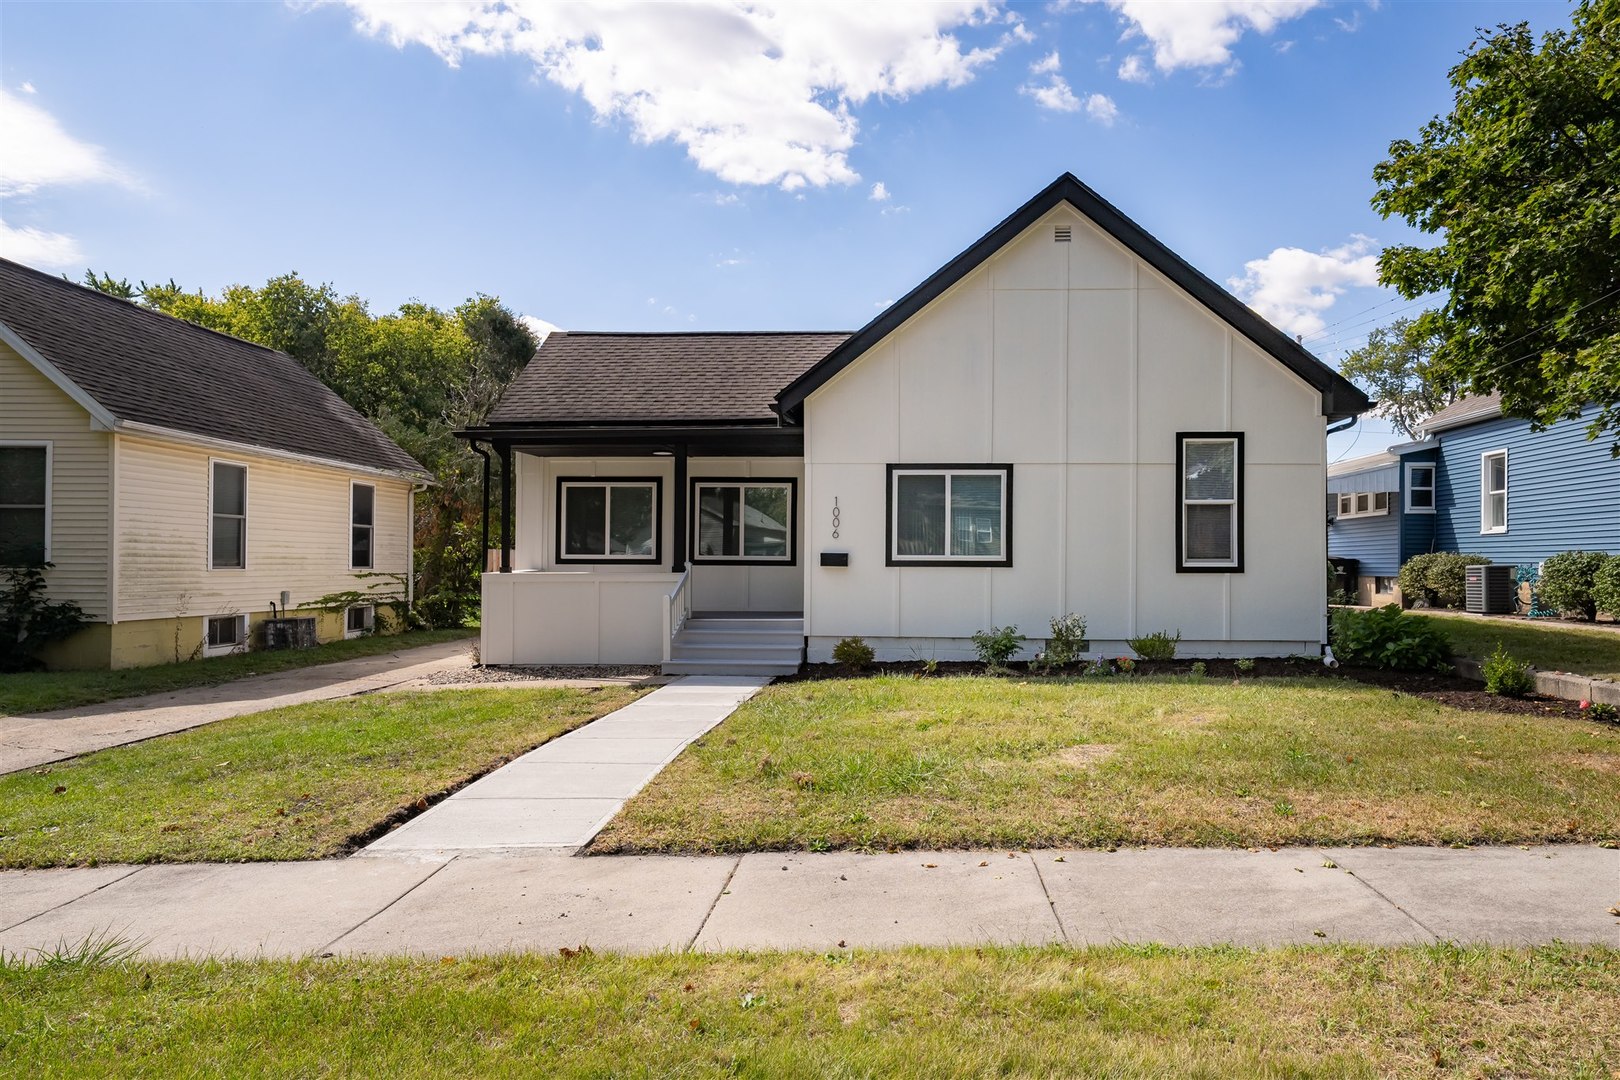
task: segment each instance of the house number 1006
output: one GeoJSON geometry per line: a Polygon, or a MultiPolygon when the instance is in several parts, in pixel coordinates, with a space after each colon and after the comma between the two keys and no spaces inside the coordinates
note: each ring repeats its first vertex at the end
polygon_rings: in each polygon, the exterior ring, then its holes
{"type": "Polygon", "coordinates": [[[834,540],[838,539],[840,534],[841,514],[837,497],[835,497],[832,512],[832,530],[831,535],[834,540]]]}

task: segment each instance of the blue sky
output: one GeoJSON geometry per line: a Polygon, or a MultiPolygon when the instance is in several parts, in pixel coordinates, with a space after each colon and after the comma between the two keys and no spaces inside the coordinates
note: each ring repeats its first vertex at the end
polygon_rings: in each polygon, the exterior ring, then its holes
{"type": "MultiPolygon", "coordinates": [[[[212,290],[293,270],[390,309],[411,297],[446,306],[481,290],[560,327],[620,329],[857,328],[1066,169],[1074,172],[1177,251],[1332,362],[1382,319],[1410,308],[1371,281],[1370,256],[1410,233],[1370,210],[1371,172],[1393,138],[1410,136],[1451,101],[1444,75],[1480,25],[1528,20],[1539,29],[1568,23],[1564,4],[1255,2],[863,5],[542,5],[462,3],[49,4],[6,2],[0,16],[0,254],[77,276],[85,267],[212,290]]],[[[1375,421],[1361,434],[1334,437],[1331,455],[1369,453],[1390,441],[1375,421]]]]}

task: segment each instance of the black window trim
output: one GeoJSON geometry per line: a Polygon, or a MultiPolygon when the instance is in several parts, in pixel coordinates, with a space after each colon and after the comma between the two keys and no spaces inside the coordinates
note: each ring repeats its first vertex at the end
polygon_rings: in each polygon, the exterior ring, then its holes
{"type": "Polygon", "coordinates": [[[351,479],[349,503],[350,518],[349,527],[349,570],[375,570],[377,561],[376,544],[376,523],[378,507],[378,492],[376,483],[351,479]],[[355,516],[355,490],[360,487],[365,487],[371,489],[371,524],[363,526],[356,523],[355,516]],[[367,547],[368,561],[364,566],[354,562],[354,544],[355,530],[359,528],[365,528],[367,532],[367,547]]]}
{"type": "Polygon", "coordinates": [[[1214,573],[1235,574],[1244,573],[1244,532],[1246,491],[1244,433],[1240,431],[1196,431],[1177,433],[1174,482],[1175,515],[1175,560],[1177,573],[1214,573]],[[1235,442],[1235,513],[1234,534],[1235,562],[1230,564],[1188,564],[1185,555],[1185,530],[1186,526],[1184,493],[1185,443],[1190,440],[1225,440],[1235,442]]]}
{"type": "Polygon", "coordinates": [[[1010,463],[908,463],[887,463],[885,471],[885,566],[894,567],[1006,568],[1013,566],[1014,466],[1010,463]],[[1003,557],[999,559],[960,557],[946,557],[896,558],[894,554],[895,506],[895,472],[1001,472],[1004,476],[1003,503],[1003,557]]]}
{"type": "Polygon", "coordinates": [[[558,476],[556,480],[554,508],[555,558],[556,564],[609,566],[620,565],[651,565],[663,562],[663,478],[658,476],[558,476]],[[654,551],[652,557],[608,557],[604,555],[569,555],[565,554],[563,529],[564,517],[563,493],[565,485],[604,486],[620,484],[652,485],[654,492],[653,522],[654,526],[654,551]]]}
{"type": "Polygon", "coordinates": [[[690,478],[689,505],[690,533],[689,562],[693,564],[724,566],[798,566],[798,479],[793,477],[760,477],[704,476],[690,478]],[[789,486],[789,558],[785,560],[756,557],[743,557],[703,556],[698,554],[698,530],[700,518],[697,492],[700,486],[789,486]]]}

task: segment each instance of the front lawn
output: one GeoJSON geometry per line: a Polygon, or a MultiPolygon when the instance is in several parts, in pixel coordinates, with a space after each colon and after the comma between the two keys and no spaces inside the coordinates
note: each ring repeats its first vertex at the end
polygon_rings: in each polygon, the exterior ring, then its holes
{"type": "Polygon", "coordinates": [[[1620,1051],[1620,951],[1601,948],[1298,948],[1264,951],[1116,946],[1096,949],[975,949],[767,954],[536,957],[209,963],[124,963],[108,967],[0,965],[0,1064],[16,1076],[276,1075],[441,1076],[1014,1076],[1357,1077],[1544,1076],[1608,1078],[1620,1051]]]}
{"type": "Polygon", "coordinates": [[[641,692],[624,686],[593,689],[466,690],[367,696],[301,705],[245,716],[0,778],[0,867],[35,867],[103,862],[238,861],[318,858],[338,854],[397,811],[456,786],[510,758],[633,700],[641,692]]]}
{"type": "Polygon", "coordinates": [[[765,849],[1015,847],[1520,842],[1620,838],[1620,728],[1578,720],[1463,711],[1371,686],[1324,679],[1245,680],[1241,685],[1214,679],[1019,680],[978,677],[915,679],[889,676],[769,687],[687,750],[632,801],[596,840],[592,851],[730,852],[765,849]]]}
{"type": "Polygon", "coordinates": [[[402,649],[470,638],[477,632],[470,627],[362,637],[329,643],[314,648],[259,651],[147,667],[115,670],[8,673],[0,681],[0,717],[92,704],[114,699],[222,683],[250,676],[394,652],[402,649]]]}
{"type": "Polygon", "coordinates": [[[1451,639],[1453,651],[1458,655],[1483,660],[1491,655],[1499,642],[1515,658],[1546,671],[1562,671],[1620,681],[1620,631],[1580,627],[1564,623],[1552,623],[1503,618],[1483,619],[1454,616],[1433,616],[1411,612],[1410,616],[1436,622],[1451,639]]]}

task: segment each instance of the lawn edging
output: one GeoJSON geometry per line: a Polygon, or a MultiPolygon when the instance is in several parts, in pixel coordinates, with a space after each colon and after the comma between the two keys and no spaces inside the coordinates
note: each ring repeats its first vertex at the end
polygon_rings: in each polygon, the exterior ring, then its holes
{"type": "MultiPolygon", "coordinates": [[[[1586,701],[1620,706],[1620,683],[1595,677],[1563,672],[1532,669],[1536,694],[1572,701],[1586,701]]],[[[1459,656],[1454,658],[1454,666],[1459,676],[1475,681],[1484,682],[1483,661],[1459,656]]]]}

